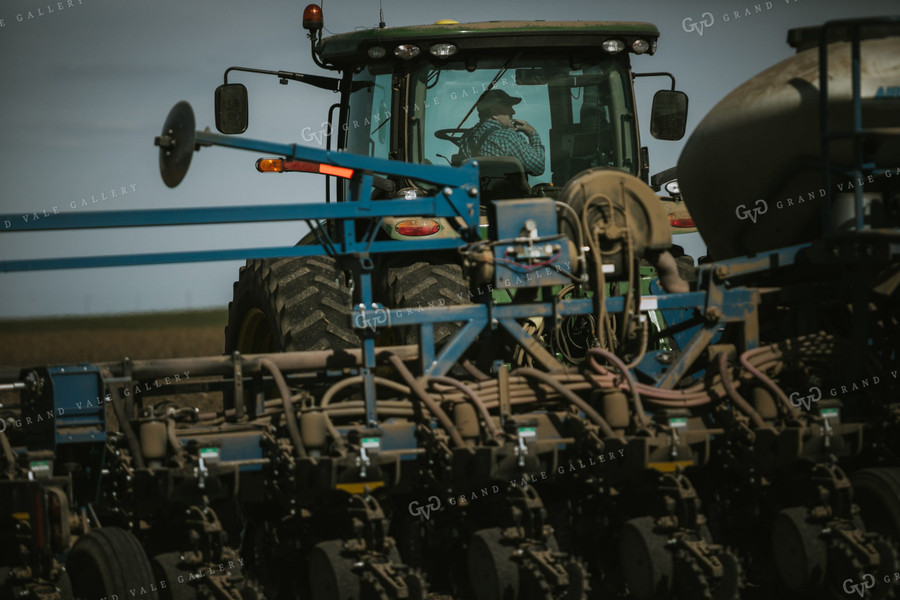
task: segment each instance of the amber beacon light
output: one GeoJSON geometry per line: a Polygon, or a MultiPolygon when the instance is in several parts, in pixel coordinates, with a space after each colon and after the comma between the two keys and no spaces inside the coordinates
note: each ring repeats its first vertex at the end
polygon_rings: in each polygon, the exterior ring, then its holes
{"type": "Polygon", "coordinates": [[[303,28],[312,32],[318,31],[323,28],[323,13],[321,8],[316,4],[308,4],[303,12],[302,24],[303,28]]]}

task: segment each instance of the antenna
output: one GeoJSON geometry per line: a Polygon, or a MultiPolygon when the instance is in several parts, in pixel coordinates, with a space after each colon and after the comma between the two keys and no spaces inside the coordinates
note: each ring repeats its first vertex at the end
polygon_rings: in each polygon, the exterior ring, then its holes
{"type": "Polygon", "coordinates": [[[385,28],[385,26],[383,10],[382,0],[379,0],[379,17],[380,19],[379,24],[379,28],[385,28]]]}

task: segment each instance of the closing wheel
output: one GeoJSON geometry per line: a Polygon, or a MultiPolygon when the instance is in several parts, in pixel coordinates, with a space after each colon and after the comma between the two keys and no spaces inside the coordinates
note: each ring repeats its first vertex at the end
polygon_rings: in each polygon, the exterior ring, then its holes
{"type": "Polygon", "coordinates": [[[619,547],[623,572],[632,594],[639,600],[666,600],[671,597],[674,569],[673,556],[666,546],[667,538],[654,532],[655,521],[653,517],[648,516],[632,519],[624,524],[619,542],[619,547]]]}
{"type": "Polygon", "coordinates": [[[160,589],[160,600],[195,600],[197,596],[197,588],[187,583],[179,584],[179,576],[184,578],[185,572],[179,569],[180,557],[180,552],[170,552],[157,555],[151,560],[153,572],[157,581],[165,581],[170,583],[164,589],[160,589]]]}
{"type": "Polygon", "coordinates": [[[676,585],[678,592],[677,597],[681,600],[713,600],[712,588],[709,580],[706,576],[702,567],[696,557],[685,550],[679,550],[676,559],[675,573],[676,585]]]}
{"type": "Polygon", "coordinates": [[[851,474],[851,478],[854,494],[854,502],[859,505],[861,516],[866,527],[867,531],[876,532],[893,539],[896,543],[900,543],[900,468],[877,467],[862,469],[851,474]]]}
{"type": "Polygon", "coordinates": [[[564,562],[563,566],[568,576],[569,583],[566,595],[564,600],[586,600],[590,591],[589,576],[585,566],[579,559],[570,559],[564,562]]]}
{"type": "Polygon", "coordinates": [[[73,596],[76,600],[94,600],[115,595],[123,598],[129,590],[144,588],[141,592],[142,600],[159,600],[158,592],[150,590],[150,586],[155,582],[154,574],[150,562],[142,545],[130,532],[114,527],[107,527],[92,530],[78,539],[69,554],[65,565],[71,581],[73,596]]]}
{"type": "Polygon", "coordinates": [[[850,546],[840,538],[832,539],[828,549],[828,573],[824,597],[836,600],[847,598],[847,580],[851,585],[864,583],[863,598],[870,599],[896,598],[896,590],[892,579],[898,568],[898,559],[896,550],[884,536],[870,533],[867,537],[867,543],[878,555],[879,566],[864,565],[850,546]],[[885,575],[890,583],[885,585],[885,575]]]}
{"type": "Polygon", "coordinates": [[[411,569],[404,578],[405,583],[408,591],[408,600],[426,600],[428,593],[427,581],[425,575],[420,571],[416,569],[411,569]]]}
{"type": "Polygon", "coordinates": [[[536,564],[530,564],[521,568],[520,593],[520,600],[554,600],[554,594],[549,583],[544,575],[536,564]]]}
{"type": "Polygon", "coordinates": [[[771,535],[774,560],[778,571],[783,581],[793,593],[802,594],[820,586],[824,579],[828,558],[826,545],[820,537],[822,528],[807,522],[808,510],[804,507],[792,507],[780,511],[773,520],[771,535]]]}
{"type": "Polygon", "coordinates": [[[309,560],[309,577],[312,600],[360,600],[360,578],[353,570],[353,562],[342,555],[343,543],[340,539],[318,543],[311,552],[309,560]]]}
{"type": "Polygon", "coordinates": [[[469,578],[476,600],[516,600],[519,592],[519,569],[513,558],[513,548],[502,543],[502,534],[500,528],[492,528],[476,532],[469,541],[467,558],[469,578]]]}
{"type": "Polygon", "coordinates": [[[740,591],[743,586],[743,574],[739,559],[733,550],[725,549],[716,555],[723,567],[723,576],[712,584],[713,600],[738,600],[740,597],[740,591]]]}

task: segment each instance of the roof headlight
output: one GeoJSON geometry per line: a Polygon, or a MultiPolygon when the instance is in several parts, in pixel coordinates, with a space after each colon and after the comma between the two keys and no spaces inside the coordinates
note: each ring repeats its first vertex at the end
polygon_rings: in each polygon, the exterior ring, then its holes
{"type": "Polygon", "coordinates": [[[368,56],[373,59],[378,59],[383,58],[386,54],[386,49],[380,46],[371,46],[367,51],[368,56]]]}
{"type": "Polygon", "coordinates": [[[458,49],[456,45],[451,43],[437,43],[429,46],[429,53],[436,57],[448,57],[454,55],[458,49]]]}
{"type": "Polygon", "coordinates": [[[603,41],[602,46],[603,50],[610,54],[617,54],[625,49],[625,44],[622,40],[616,39],[610,39],[603,41]]]}
{"type": "Polygon", "coordinates": [[[632,50],[637,54],[643,54],[647,52],[650,48],[650,44],[646,40],[642,39],[636,39],[632,44],[632,50]]]}
{"type": "Polygon", "coordinates": [[[419,55],[421,51],[419,47],[411,44],[401,44],[396,47],[394,51],[394,55],[402,59],[407,60],[411,59],[419,55]]]}

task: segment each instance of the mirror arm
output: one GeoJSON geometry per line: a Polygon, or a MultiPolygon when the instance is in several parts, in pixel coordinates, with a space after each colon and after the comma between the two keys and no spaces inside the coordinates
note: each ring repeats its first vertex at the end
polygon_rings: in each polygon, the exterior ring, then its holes
{"type": "Polygon", "coordinates": [[[317,88],[329,90],[335,92],[340,91],[341,79],[315,75],[311,75],[286,71],[276,71],[233,66],[226,69],[224,76],[224,83],[228,85],[228,72],[235,71],[273,75],[279,78],[281,83],[286,84],[288,80],[302,82],[317,88]]]}
{"type": "Polygon", "coordinates": [[[674,75],[670,73],[666,72],[649,72],[647,73],[632,73],[632,78],[635,79],[641,77],[669,77],[671,80],[671,91],[676,91],[676,84],[674,75]]]}

